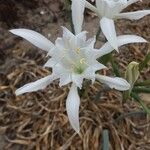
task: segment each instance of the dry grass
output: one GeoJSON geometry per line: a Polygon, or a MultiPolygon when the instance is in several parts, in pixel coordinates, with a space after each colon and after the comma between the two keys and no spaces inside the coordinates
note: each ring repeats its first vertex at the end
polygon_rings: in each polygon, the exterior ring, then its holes
{"type": "MultiPolygon", "coordinates": [[[[95,150],[102,149],[102,134],[104,129],[109,130],[109,135],[110,145],[109,143],[110,150],[150,150],[150,118],[135,101],[130,100],[126,103],[122,103],[122,98],[121,93],[114,90],[105,91],[99,83],[95,83],[94,85],[90,85],[90,89],[86,95],[81,96],[80,115],[80,121],[81,131],[79,135],[75,133],[69,124],[65,106],[65,101],[68,93],[69,87],[58,87],[58,81],[55,81],[44,90],[16,97],[14,93],[16,89],[27,83],[43,77],[51,73],[51,71],[43,68],[41,66],[45,60],[45,55],[30,48],[26,47],[29,50],[24,50],[19,48],[21,44],[19,39],[12,41],[20,44],[8,47],[7,56],[9,55],[6,61],[3,57],[5,55],[0,53],[1,58],[5,60],[5,63],[0,66],[0,141],[0,149],[5,150],[63,150],[67,149],[76,150],[95,150]]],[[[124,71],[127,64],[132,60],[141,61],[149,50],[149,45],[132,45],[123,49],[117,57],[120,63],[120,68],[124,71]],[[138,51],[140,47],[141,51],[138,51]]],[[[145,22],[144,21],[139,24],[134,24],[128,21],[127,24],[119,23],[118,27],[123,30],[126,26],[130,26],[133,31],[144,36],[148,41],[149,39],[150,28],[142,28],[145,22]]],[[[149,78],[150,69],[145,69],[140,78],[143,79],[149,78]]],[[[103,71],[104,74],[108,74],[110,71],[103,71]]],[[[145,6],[149,5],[146,1],[145,6]]],[[[146,105],[150,104],[148,101],[146,105]]],[[[137,7],[139,7],[138,3],[137,7]]]]}
{"type": "Polygon", "coordinates": [[[68,87],[58,88],[58,81],[50,85],[45,90],[16,97],[14,93],[15,87],[19,87],[26,83],[47,75],[50,72],[35,64],[34,61],[25,61],[23,59],[19,66],[14,67],[10,74],[7,75],[8,85],[0,86],[1,100],[0,98],[1,108],[1,116],[0,120],[1,126],[0,130],[7,142],[4,149],[34,149],[38,150],[59,149],[87,149],[92,150],[101,149],[102,145],[102,132],[105,128],[109,130],[110,142],[110,149],[114,150],[127,149],[141,149],[148,150],[150,145],[149,136],[150,138],[150,122],[149,118],[135,102],[131,101],[125,104],[122,104],[121,98],[121,93],[114,91],[103,92],[101,86],[97,83],[91,86],[87,96],[81,97],[80,118],[81,133],[78,135],[72,130],[67,118],[65,107],[65,102],[68,91],[68,87]],[[101,92],[100,97],[95,97],[97,92],[101,92]]]}

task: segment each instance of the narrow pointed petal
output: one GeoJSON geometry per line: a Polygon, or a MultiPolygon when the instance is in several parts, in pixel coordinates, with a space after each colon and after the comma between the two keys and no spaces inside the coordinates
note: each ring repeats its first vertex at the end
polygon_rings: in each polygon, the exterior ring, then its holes
{"type": "Polygon", "coordinates": [[[72,81],[75,85],[81,89],[82,88],[83,78],[81,75],[76,74],[72,74],[72,81]]]}
{"type": "Polygon", "coordinates": [[[85,42],[86,40],[87,31],[83,31],[76,35],[76,38],[79,40],[81,40],[85,42]]]}
{"type": "Polygon", "coordinates": [[[93,49],[96,41],[96,36],[94,36],[94,37],[87,40],[86,43],[86,44],[89,49],[93,49]]]}
{"type": "Polygon", "coordinates": [[[97,61],[95,61],[95,63],[89,67],[84,71],[83,76],[87,79],[92,80],[93,85],[95,81],[95,73],[97,70],[106,69],[107,67],[97,61]]]}
{"type": "MultiPolygon", "coordinates": [[[[139,36],[133,35],[122,35],[117,37],[117,41],[118,47],[119,47],[126,44],[135,43],[146,43],[147,41],[143,38],[139,36]]],[[[111,46],[109,42],[105,43],[99,50],[97,50],[96,54],[96,58],[98,58],[111,52],[114,50],[112,46],[111,46]]]]}
{"type": "Polygon", "coordinates": [[[54,67],[57,63],[55,59],[54,58],[50,58],[44,65],[44,67],[54,67]]]}
{"type": "Polygon", "coordinates": [[[111,19],[103,17],[100,21],[100,25],[103,33],[108,41],[112,46],[115,50],[118,50],[117,38],[116,33],[114,21],[111,19]]]}
{"type": "Polygon", "coordinates": [[[66,108],[69,120],[71,125],[76,132],[79,133],[80,129],[79,124],[79,111],[80,99],[78,93],[77,88],[73,83],[72,85],[68,95],[66,102],[66,108]]]}
{"type": "Polygon", "coordinates": [[[125,18],[123,19],[137,20],[138,20],[144,17],[145,16],[150,14],[150,10],[140,10],[142,11],[129,12],[125,13],[121,13],[115,16],[117,17],[114,18],[120,19],[125,18]]]}
{"type": "Polygon", "coordinates": [[[85,7],[89,9],[97,14],[99,14],[98,11],[98,9],[87,1],[85,3],[85,7]]]}
{"type": "Polygon", "coordinates": [[[53,47],[54,49],[54,44],[42,35],[39,33],[32,30],[24,29],[14,29],[10,30],[10,32],[25,39],[37,47],[48,52],[50,52],[53,47]]]}
{"type": "Polygon", "coordinates": [[[61,74],[60,81],[59,85],[60,87],[65,85],[71,82],[71,75],[67,73],[62,75],[61,74]]]}
{"type": "Polygon", "coordinates": [[[120,91],[124,91],[130,89],[130,85],[126,80],[122,78],[114,77],[113,78],[111,77],[100,75],[97,74],[96,77],[96,79],[102,83],[103,83],[107,85],[111,88],[112,88],[116,89],[120,91]]]}
{"type": "Polygon", "coordinates": [[[15,93],[17,96],[25,93],[37,91],[42,89],[46,88],[46,86],[50,84],[52,81],[56,79],[57,78],[52,75],[48,75],[50,76],[47,76],[34,82],[29,83],[18,89],[17,89],[15,93]]]}
{"type": "Polygon", "coordinates": [[[62,26],[63,32],[63,38],[70,39],[72,37],[74,37],[74,34],[67,29],[66,27],[62,26]]]}
{"type": "Polygon", "coordinates": [[[72,8],[71,6],[72,12],[72,18],[75,31],[75,33],[76,35],[82,31],[82,27],[84,16],[85,4],[85,0],[72,0],[72,8]]]}

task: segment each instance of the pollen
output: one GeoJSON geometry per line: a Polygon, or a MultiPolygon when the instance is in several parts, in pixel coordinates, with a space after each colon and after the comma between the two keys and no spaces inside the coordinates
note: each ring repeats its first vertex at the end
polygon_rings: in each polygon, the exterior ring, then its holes
{"type": "Polygon", "coordinates": [[[81,53],[80,52],[80,48],[77,48],[76,51],[77,54],[81,53]]]}
{"type": "Polygon", "coordinates": [[[80,64],[86,64],[85,59],[86,58],[81,58],[80,60],[80,64]]]}

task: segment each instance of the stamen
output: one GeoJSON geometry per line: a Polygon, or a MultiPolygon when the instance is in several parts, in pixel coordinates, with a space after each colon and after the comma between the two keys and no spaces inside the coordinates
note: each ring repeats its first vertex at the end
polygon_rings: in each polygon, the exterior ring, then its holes
{"type": "Polygon", "coordinates": [[[80,48],[78,48],[75,50],[78,55],[80,52],[80,48]]]}
{"type": "Polygon", "coordinates": [[[87,66],[91,66],[86,62],[85,58],[81,58],[80,60],[80,64],[86,64],[87,66]]]}
{"type": "Polygon", "coordinates": [[[81,58],[80,60],[80,64],[86,64],[85,59],[86,58],[81,58]]]}

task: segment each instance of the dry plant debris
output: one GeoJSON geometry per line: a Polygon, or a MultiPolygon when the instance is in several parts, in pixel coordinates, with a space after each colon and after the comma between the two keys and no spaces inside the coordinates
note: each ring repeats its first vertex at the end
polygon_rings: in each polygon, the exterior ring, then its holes
{"type": "MultiPolygon", "coordinates": [[[[80,117],[81,132],[79,136],[72,130],[68,122],[68,118],[66,114],[65,104],[68,88],[64,87],[60,89],[55,82],[48,86],[45,90],[24,95],[17,97],[15,96],[14,91],[26,83],[33,81],[45,76],[52,71],[42,68],[43,61],[45,63],[45,55],[25,45],[25,49],[20,49],[20,44],[15,44],[21,39],[9,39],[10,46],[4,41],[5,45],[1,46],[0,59],[3,60],[0,64],[0,149],[5,150],[57,150],[55,149],[62,150],[68,149],[75,150],[96,150],[102,148],[102,134],[104,129],[108,129],[110,142],[109,146],[110,150],[150,150],[150,118],[136,102],[132,101],[122,104],[122,98],[120,93],[112,90],[112,91],[103,92],[102,86],[97,83],[89,88],[88,95],[81,98],[80,117]],[[98,96],[97,92],[102,92],[98,96]]],[[[122,63],[120,67],[124,70],[126,65],[132,60],[142,61],[145,54],[150,50],[149,46],[141,45],[134,45],[123,48],[121,54],[119,54],[117,58],[122,63]]],[[[139,24],[128,22],[124,24],[120,21],[117,25],[120,30],[124,30],[124,26],[129,26],[134,32],[144,36],[149,42],[150,38],[149,17],[145,17],[139,24]]],[[[149,78],[150,70],[148,69],[143,71],[141,79],[149,78]]],[[[138,4],[133,8],[139,7],[149,7],[150,5],[149,0],[145,0],[142,6],[138,4]]],[[[44,0],[44,2],[39,2],[40,4],[47,5],[52,2],[44,0]]],[[[42,31],[45,25],[39,27],[42,31]]],[[[147,105],[150,105],[150,101],[147,101],[147,105]]]]}

